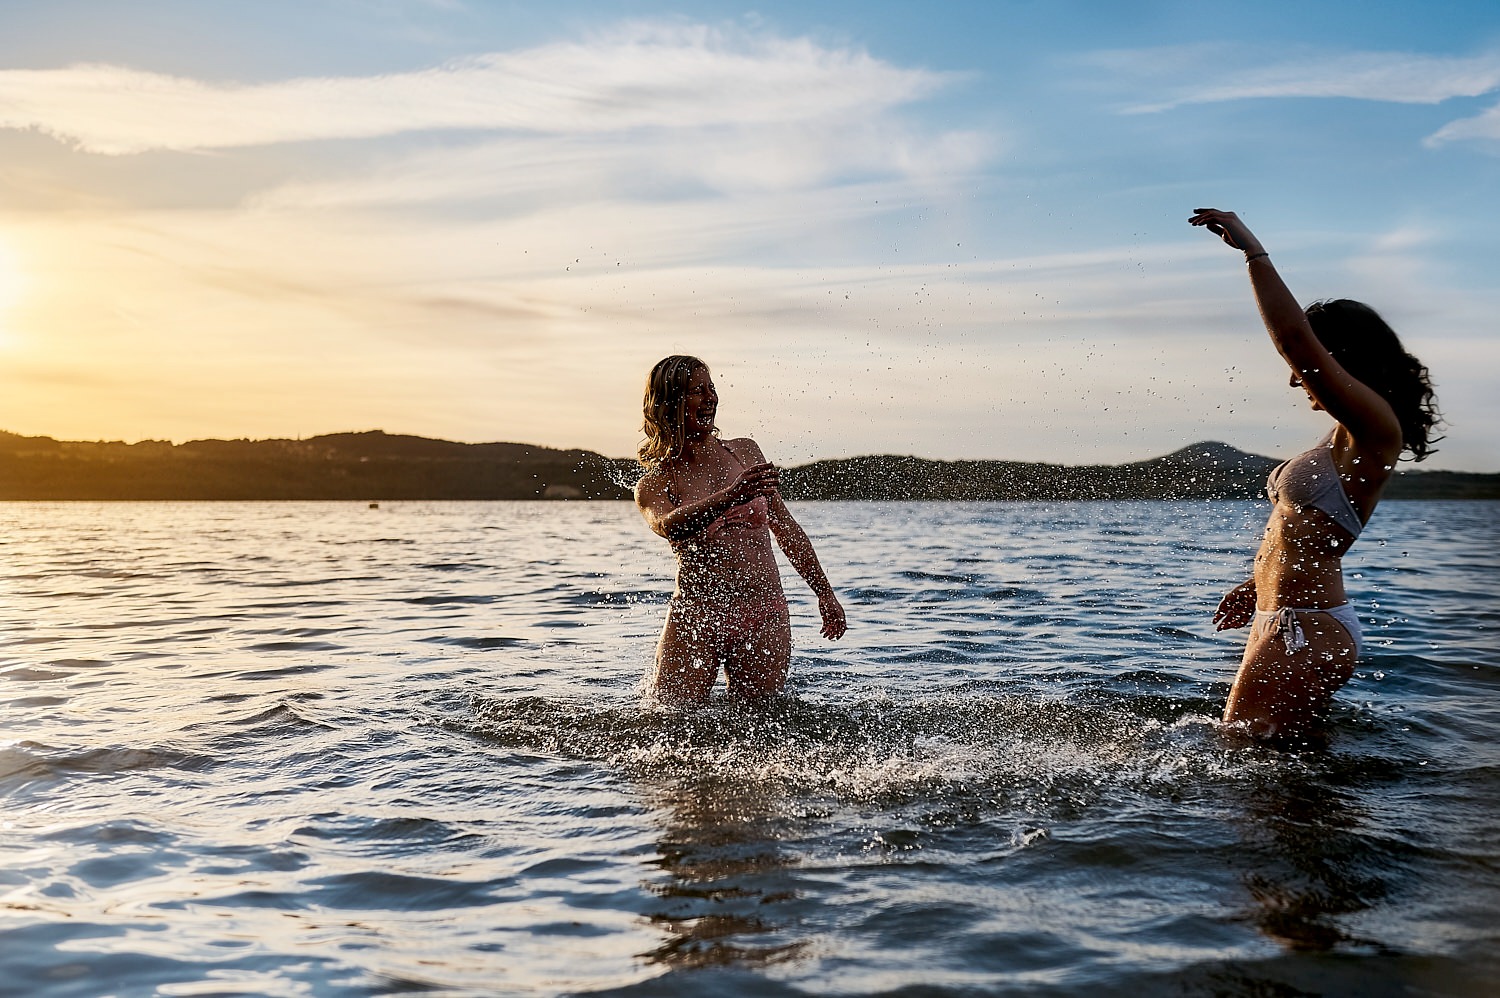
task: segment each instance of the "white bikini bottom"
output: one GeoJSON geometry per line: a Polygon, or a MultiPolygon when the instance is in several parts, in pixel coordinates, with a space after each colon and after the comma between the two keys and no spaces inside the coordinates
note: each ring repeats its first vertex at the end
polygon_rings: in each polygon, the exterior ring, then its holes
{"type": "Polygon", "coordinates": [[[1296,615],[1306,613],[1321,613],[1329,615],[1347,631],[1355,646],[1356,659],[1362,652],[1362,634],[1357,614],[1351,604],[1347,603],[1327,608],[1304,608],[1288,607],[1277,610],[1256,610],[1251,631],[1252,636],[1257,637],[1273,630],[1280,635],[1288,653],[1299,651],[1307,645],[1303,629],[1296,615]]]}

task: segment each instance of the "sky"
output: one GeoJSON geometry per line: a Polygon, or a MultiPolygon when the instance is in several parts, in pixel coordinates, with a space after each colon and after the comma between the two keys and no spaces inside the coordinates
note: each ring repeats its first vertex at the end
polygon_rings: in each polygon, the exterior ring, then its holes
{"type": "Polygon", "coordinates": [[[1141,460],[1209,439],[1274,457],[1305,449],[1328,424],[1294,388],[1259,322],[1240,256],[1185,221],[1200,205],[1235,210],[1256,230],[1299,301],[1352,296],[1376,307],[1431,370],[1448,427],[1427,468],[1500,472],[1500,239],[1500,7],[1491,0],[1269,0],[718,3],[426,0],[0,1],[0,430],[68,439],[266,438],[374,429],[471,442],[511,441],[633,455],[645,372],[665,354],[695,353],[712,367],[726,436],[753,436],[779,464],[872,453],[1084,464],[1141,460]]]}

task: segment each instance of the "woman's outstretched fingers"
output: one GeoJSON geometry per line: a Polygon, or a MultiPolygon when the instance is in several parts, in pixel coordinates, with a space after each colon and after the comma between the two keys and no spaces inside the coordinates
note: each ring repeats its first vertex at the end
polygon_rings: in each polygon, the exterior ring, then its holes
{"type": "Polygon", "coordinates": [[[1260,245],[1244,222],[1233,212],[1210,208],[1197,208],[1189,220],[1189,225],[1204,227],[1218,236],[1230,247],[1249,253],[1260,250],[1260,245]]]}

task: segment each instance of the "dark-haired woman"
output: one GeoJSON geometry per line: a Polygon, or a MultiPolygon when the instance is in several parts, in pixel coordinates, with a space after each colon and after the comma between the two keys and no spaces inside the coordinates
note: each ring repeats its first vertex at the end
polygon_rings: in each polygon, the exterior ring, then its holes
{"type": "Polygon", "coordinates": [[[1294,743],[1315,739],[1333,694],[1351,678],[1361,639],[1359,621],[1345,594],[1340,561],[1371,516],[1403,450],[1419,461],[1429,454],[1438,413],[1427,369],[1406,351],[1390,327],[1368,306],[1346,300],[1319,303],[1302,310],[1282,281],[1260,241],[1234,213],[1205,208],[1196,210],[1189,223],[1207,228],[1245,256],[1254,295],[1272,342],[1291,368],[1290,385],[1304,390],[1314,409],[1328,412],[1336,425],[1314,448],[1279,465],[1269,476],[1266,490],[1274,506],[1249,580],[1223,597],[1213,621],[1219,630],[1252,624],[1242,662],[1228,697],[1223,717],[1260,741],[1294,743]]]}
{"type": "Polygon", "coordinates": [[[824,638],[837,639],[846,632],[845,614],[821,567],[810,540],[789,512],[778,491],[778,473],[750,437],[721,441],[716,424],[718,397],[707,365],[695,357],[675,355],[658,362],[648,376],[643,405],[645,439],[637,456],[646,471],[636,487],[636,503],[653,531],[669,540],[678,560],[677,582],[657,651],[652,691],[661,701],[696,705],[707,700],[722,666],[731,696],[761,700],[781,692],[787,677],[791,651],[790,621],[771,538],[817,596],[824,638]]]}

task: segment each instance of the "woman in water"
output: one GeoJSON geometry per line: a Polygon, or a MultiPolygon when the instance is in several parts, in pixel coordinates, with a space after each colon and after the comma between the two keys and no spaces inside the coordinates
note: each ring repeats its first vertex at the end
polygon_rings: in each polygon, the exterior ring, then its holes
{"type": "Polygon", "coordinates": [[[1262,244],[1233,212],[1198,208],[1189,223],[1205,227],[1245,255],[1253,292],[1272,342],[1291,368],[1290,386],[1303,389],[1315,410],[1326,411],[1336,421],[1333,428],[1314,448],[1275,467],[1266,486],[1273,509],[1256,557],[1253,577],[1224,596],[1213,619],[1218,630],[1252,624],[1243,658],[1226,703],[1224,721],[1242,726],[1253,738],[1290,743],[1314,737],[1334,693],[1350,679],[1360,648],[1360,626],[1344,590],[1341,560],[1368,520],[1403,450],[1419,461],[1429,455],[1438,414],[1427,368],[1405,351],[1393,330],[1369,307],[1347,299],[1315,303],[1303,311],[1284,284],[1262,244]]]}
{"type": "Polygon", "coordinates": [[[789,615],[771,537],[817,596],[824,638],[837,639],[846,632],[845,614],[824,573],[808,537],[789,512],[778,491],[778,473],[751,438],[720,441],[715,423],[718,399],[707,365],[695,357],[676,355],[659,361],[648,376],[643,406],[645,436],[637,457],[646,470],[635,489],[636,503],[653,531],[670,541],[678,560],[677,583],[657,650],[653,693],[667,702],[699,704],[707,700],[722,665],[731,696],[762,700],[781,692],[787,677],[791,650],[789,615]]]}

